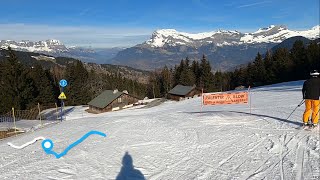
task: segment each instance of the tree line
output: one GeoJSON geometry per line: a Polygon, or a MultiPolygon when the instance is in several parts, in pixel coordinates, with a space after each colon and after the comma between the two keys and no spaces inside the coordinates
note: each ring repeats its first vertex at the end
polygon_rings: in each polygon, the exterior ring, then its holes
{"type": "Polygon", "coordinates": [[[61,91],[59,84],[59,79],[67,79],[69,84],[64,90],[67,97],[65,105],[84,105],[103,91],[109,89],[128,90],[129,93],[141,98],[147,96],[151,98],[156,97],[164,97],[172,88],[178,84],[189,86],[195,85],[203,89],[208,92],[225,91],[232,90],[239,86],[252,87],[277,83],[281,82],[305,79],[309,77],[310,70],[315,69],[320,69],[320,44],[313,42],[305,46],[302,41],[296,41],[291,49],[279,48],[274,52],[268,51],[262,56],[259,52],[253,62],[241,66],[230,72],[212,72],[211,65],[204,54],[200,60],[189,61],[189,58],[182,59],[180,63],[174,67],[170,68],[166,66],[162,69],[156,70],[151,74],[147,85],[122,77],[118,74],[105,74],[87,70],[81,61],[66,64],[64,69],[58,65],[50,69],[45,69],[40,65],[27,66],[22,64],[13,51],[9,48],[6,60],[0,62],[0,113],[4,113],[10,111],[12,107],[22,110],[34,107],[39,103],[45,106],[54,106],[55,103],[60,104],[58,97],[61,91]]]}
{"type": "Polygon", "coordinates": [[[186,59],[182,59],[179,65],[177,65],[173,68],[169,69],[166,65],[162,70],[155,70],[151,75],[149,79],[149,83],[148,87],[147,92],[148,97],[163,97],[175,86],[179,84],[181,85],[190,86],[196,85],[198,87],[202,87],[207,90],[212,90],[216,88],[214,84],[215,80],[214,76],[211,72],[211,66],[209,62],[204,54],[202,58],[199,62],[195,60],[191,62],[188,57],[186,59]]]}
{"type": "Polygon", "coordinates": [[[211,66],[204,54],[200,61],[194,60],[192,62],[187,58],[181,60],[180,64],[172,68],[165,67],[152,73],[151,78],[150,76],[147,92],[149,97],[164,97],[172,88],[178,84],[189,86],[195,85],[198,87],[203,89],[208,92],[226,91],[235,89],[236,87],[243,86],[247,87],[249,86],[253,87],[277,83],[298,80],[307,79],[309,76],[309,72],[313,69],[320,69],[320,44],[314,41],[306,46],[304,44],[300,39],[293,44],[292,49],[280,48],[272,52],[269,50],[263,55],[258,53],[253,62],[240,66],[233,71],[225,72],[218,71],[214,72],[211,71],[211,66]]]}
{"type": "Polygon", "coordinates": [[[60,101],[58,97],[61,91],[59,84],[60,79],[66,79],[68,82],[68,86],[64,89],[67,99],[64,105],[84,105],[97,96],[103,91],[109,89],[118,89],[121,91],[126,90],[133,95],[141,98],[145,97],[146,91],[146,85],[140,83],[136,81],[125,78],[118,74],[107,74],[97,73],[93,70],[89,71],[86,69],[81,61],[77,61],[67,64],[65,69],[58,65],[50,69],[45,69],[39,64],[31,66],[27,66],[21,63],[14,52],[10,47],[4,61],[0,61],[0,114],[10,111],[13,106],[16,109],[22,110],[34,108],[38,103],[44,106],[49,106],[54,107],[56,102],[59,107],[60,105],[60,101]]]}
{"type": "Polygon", "coordinates": [[[237,68],[234,72],[230,73],[230,88],[232,89],[240,85],[249,86],[255,87],[256,86],[266,85],[283,82],[299,80],[303,80],[308,78],[311,76],[309,74],[311,70],[316,69],[320,70],[320,44],[317,44],[315,41],[305,46],[302,41],[298,40],[293,45],[293,47],[289,50],[285,48],[280,48],[274,51],[276,52],[267,51],[263,58],[259,52],[252,63],[248,63],[246,67],[237,68]]]}

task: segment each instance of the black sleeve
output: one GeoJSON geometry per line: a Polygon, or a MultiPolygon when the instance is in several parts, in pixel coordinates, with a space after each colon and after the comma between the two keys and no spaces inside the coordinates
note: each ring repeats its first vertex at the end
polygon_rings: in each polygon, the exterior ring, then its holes
{"type": "Polygon", "coordinates": [[[303,85],[302,92],[303,99],[305,99],[305,95],[306,85],[306,80],[303,85]]]}
{"type": "Polygon", "coordinates": [[[319,89],[319,98],[320,96],[320,78],[318,78],[318,83],[319,87],[318,85],[319,89]]]}

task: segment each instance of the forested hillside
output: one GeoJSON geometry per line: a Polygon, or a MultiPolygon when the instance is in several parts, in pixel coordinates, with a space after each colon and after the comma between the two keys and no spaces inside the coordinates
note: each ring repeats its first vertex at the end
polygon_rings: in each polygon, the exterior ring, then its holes
{"type": "Polygon", "coordinates": [[[293,47],[290,49],[282,48],[274,49],[274,51],[267,51],[264,57],[259,53],[256,56],[254,61],[240,67],[230,72],[211,72],[212,67],[204,54],[200,61],[194,61],[190,62],[188,58],[181,60],[180,64],[170,69],[166,67],[160,70],[154,72],[150,79],[149,90],[148,92],[149,96],[162,97],[173,87],[178,84],[187,85],[196,85],[209,92],[218,91],[225,91],[234,89],[239,86],[253,87],[289,81],[300,80],[308,78],[310,70],[316,69],[320,69],[320,44],[314,41],[306,45],[300,40],[294,42],[293,47]]]}
{"type": "MultiPolygon", "coordinates": [[[[103,91],[109,89],[114,89],[125,90],[134,95],[143,98],[146,94],[146,85],[140,83],[134,80],[122,77],[120,73],[115,74],[113,73],[108,74],[92,70],[88,71],[82,62],[74,59],[66,61],[65,67],[58,65],[45,68],[38,63],[31,65],[22,61],[10,48],[4,56],[6,58],[0,62],[0,113],[4,113],[8,111],[13,107],[20,110],[29,109],[34,107],[39,103],[44,106],[54,106],[56,102],[59,105],[58,97],[60,93],[59,84],[58,86],[59,80],[63,78],[67,80],[69,84],[64,91],[67,97],[66,105],[86,105],[90,100],[98,95],[103,91]]],[[[58,57],[58,61],[62,59],[58,57]]]]}

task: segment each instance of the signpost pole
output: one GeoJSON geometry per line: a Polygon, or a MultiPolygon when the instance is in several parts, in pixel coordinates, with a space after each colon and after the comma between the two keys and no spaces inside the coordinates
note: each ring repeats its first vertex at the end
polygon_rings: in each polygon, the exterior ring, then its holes
{"type": "Polygon", "coordinates": [[[201,111],[202,113],[203,103],[203,89],[202,87],[201,98],[201,111]]]}
{"type": "Polygon", "coordinates": [[[38,102],[38,108],[39,114],[40,124],[42,128],[42,122],[41,113],[40,104],[38,102]]]}
{"type": "MultiPolygon", "coordinates": [[[[61,116],[60,120],[62,121],[63,119],[63,99],[61,99],[61,103],[60,112],[61,110],[60,116],[61,116]]],[[[64,92],[63,88],[64,90],[63,86],[61,89],[63,90],[60,92],[64,92]]]]}
{"type": "Polygon", "coordinates": [[[250,112],[250,116],[252,114],[251,107],[251,102],[252,102],[250,88],[252,87],[249,86],[248,88],[249,100],[250,112]]]}
{"type": "Polygon", "coordinates": [[[63,80],[60,80],[59,84],[61,87],[61,93],[58,98],[61,100],[61,105],[60,109],[61,113],[61,122],[63,119],[63,115],[64,105],[64,101],[62,100],[66,99],[66,97],[64,93],[64,87],[66,87],[68,83],[67,82],[65,79],[61,79],[63,80]]]}

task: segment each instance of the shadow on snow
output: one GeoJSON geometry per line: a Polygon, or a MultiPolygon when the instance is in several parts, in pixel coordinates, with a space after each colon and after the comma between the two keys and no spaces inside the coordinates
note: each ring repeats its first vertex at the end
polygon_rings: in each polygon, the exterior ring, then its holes
{"type": "Polygon", "coordinates": [[[216,113],[229,113],[227,112],[232,113],[243,114],[256,116],[261,117],[269,118],[277,120],[283,122],[293,124],[298,126],[302,126],[302,122],[291,121],[291,120],[281,118],[267,115],[251,113],[251,114],[247,112],[235,111],[204,111],[200,112],[187,112],[185,113],[194,114],[209,114],[214,115],[216,113]]]}
{"type": "Polygon", "coordinates": [[[133,163],[133,160],[131,156],[127,151],[123,157],[122,162],[122,166],[120,171],[116,178],[116,180],[145,180],[145,179],[144,175],[139,171],[140,170],[134,169],[133,163]]]}

